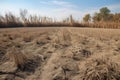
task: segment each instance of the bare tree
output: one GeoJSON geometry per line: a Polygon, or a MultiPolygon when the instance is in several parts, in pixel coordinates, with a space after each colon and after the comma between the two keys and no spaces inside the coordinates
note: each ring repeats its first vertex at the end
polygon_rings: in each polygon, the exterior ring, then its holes
{"type": "Polygon", "coordinates": [[[24,10],[20,10],[20,15],[22,22],[23,20],[24,26],[26,26],[27,21],[27,17],[26,19],[28,11],[25,9],[24,10]]]}

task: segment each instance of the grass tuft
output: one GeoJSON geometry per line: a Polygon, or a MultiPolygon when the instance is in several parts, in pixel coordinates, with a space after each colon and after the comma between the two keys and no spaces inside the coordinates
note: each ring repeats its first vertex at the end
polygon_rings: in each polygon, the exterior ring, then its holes
{"type": "Polygon", "coordinates": [[[83,69],[82,72],[83,72],[81,77],[82,79],[83,80],[119,80],[120,78],[120,65],[114,61],[111,60],[111,59],[104,57],[99,58],[93,59],[85,63],[84,67],[83,65],[82,68],[83,69]]]}

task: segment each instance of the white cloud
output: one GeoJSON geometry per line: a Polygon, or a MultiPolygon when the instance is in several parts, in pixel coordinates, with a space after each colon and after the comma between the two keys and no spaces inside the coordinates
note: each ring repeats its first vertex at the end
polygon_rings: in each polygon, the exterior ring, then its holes
{"type": "Polygon", "coordinates": [[[105,6],[107,7],[111,10],[114,10],[119,9],[120,11],[120,3],[116,4],[105,6]]]}
{"type": "Polygon", "coordinates": [[[49,1],[40,1],[40,3],[48,6],[54,6],[67,8],[73,8],[77,7],[77,6],[69,2],[64,1],[60,0],[53,0],[49,1]]]}
{"type": "Polygon", "coordinates": [[[82,18],[82,17],[84,14],[84,13],[76,10],[65,8],[60,8],[58,9],[52,9],[52,10],[48,12],[45,10],[29,10],[29,14],[36,14],[37,12],[38,16],[40,14],[42,16],[46,16],[54,18],[58,20],[60,20],[68,17],[72,14],[75,19],[82,18]]]}
{"type": "Polygon", "coordinates": [[[62,1],[55,0],[51,1],[52,3],[52,4],[63,7],[68,8],[73,8],[77,7],[77,6],[69,2],[62,1]]]}

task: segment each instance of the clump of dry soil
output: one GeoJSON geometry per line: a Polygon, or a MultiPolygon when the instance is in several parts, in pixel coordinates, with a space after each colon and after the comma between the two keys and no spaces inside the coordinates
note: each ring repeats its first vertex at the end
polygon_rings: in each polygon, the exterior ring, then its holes
{"type": "Polygon", "coordinates": [[[105,29],[75,28],[20,28],[18,29],[1,29],[0,32],[0,80],[119,80],[120,78],[120,36],[120,30],[114,29],[105,29]]]}

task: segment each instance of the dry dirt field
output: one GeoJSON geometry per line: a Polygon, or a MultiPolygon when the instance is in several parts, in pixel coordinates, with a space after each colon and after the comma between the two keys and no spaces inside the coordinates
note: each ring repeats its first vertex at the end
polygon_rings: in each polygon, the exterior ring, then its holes
{"type": "Polygon", "coordinates": [[[49,28],[45,27],[47,28],[12,28],[0,29],[0,80],[120,80],[120,29],[109,29],[87,28],[49,28]]]}

